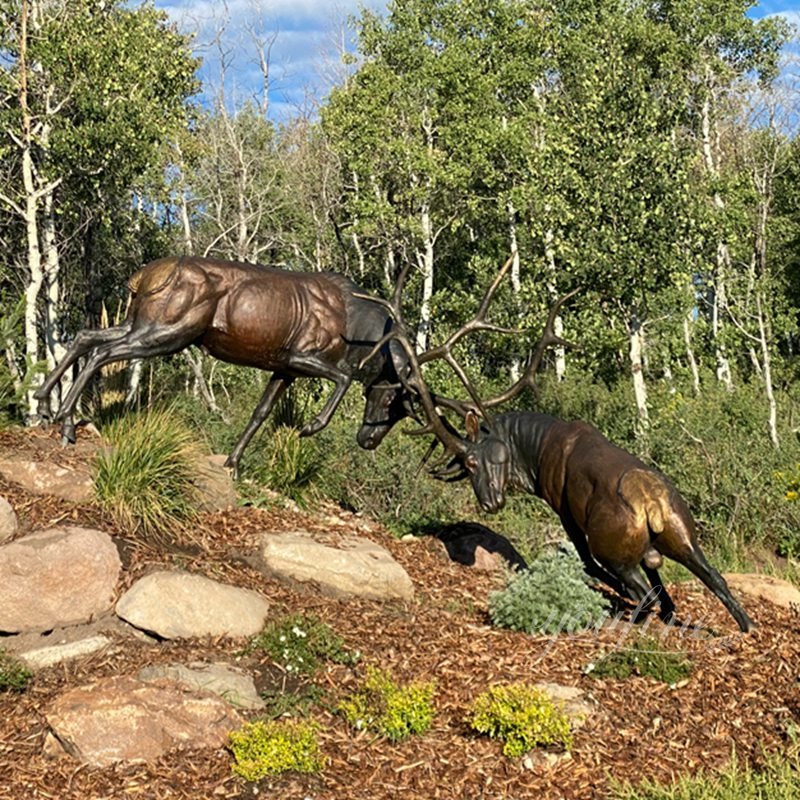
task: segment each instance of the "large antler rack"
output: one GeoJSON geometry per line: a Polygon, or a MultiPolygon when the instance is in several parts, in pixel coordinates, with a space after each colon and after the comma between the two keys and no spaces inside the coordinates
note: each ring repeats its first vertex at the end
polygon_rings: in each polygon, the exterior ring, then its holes
{"type": "MultiPolygon", "coordinates": [[[[571,343],[556,335],[554,331],[555,320],[561,307],[577,290],[561,297],[551,308],[542,334],[528,361],[524,373],[509,389],[487,400],[482,400],[466,372],[453,355],[453,347],[467,334],[480,331],[514,334],[520,334],[521,330],[498,325],[487,320],[488,309],[497,289],[513,263],[513,255],[504,264],[486,291],[475,315],[447,338],[445,342],[422,353],[417,353],[403,314],[401,299],[410,268],[409,264],[405,265],[399,275],[390,300],[358,294],[360,298],[371,300],[385,307],[393,317],[395,323],[362,361],[362,366],[391,340],[396,340],[406,353],[410,369],[410,379],[401,374],[400,379],[406,389],[418,397],[428,423],[410,434],[415,435],[433,434],[445,448],[444,460],[449,456],[466,452],[466,443],[440,413],[436,406],[448,408],[464,416],[470,411],[477,411],[489,425],[491,420],[486,410],[513,399],[526,387],[539,394],[534,378],[547,348],[556,345],[572,347],[571,343]],[[422,365],[438,359],[444,360],[454,371],[470,396],[472,404],[438,396],[431,392],[422,375],[422,365]]],[[[443,477],[454,472],[446,470],[436,476],[443,477]]]]}

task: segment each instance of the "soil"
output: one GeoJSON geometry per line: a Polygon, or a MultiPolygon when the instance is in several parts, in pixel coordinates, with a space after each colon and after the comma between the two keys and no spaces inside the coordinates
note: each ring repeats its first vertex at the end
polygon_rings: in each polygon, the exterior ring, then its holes
{"type": "MultiPolygon", "coordinates": [[[[734,753],[739,761],[759,765],[767,754],[789,748],[791,731],[800,725],[800,612],[743,599],[758,628],[743,636],[718,600],[694,582],[671,587],[682,625],[667,627],[651,616],[634,626],[625,610],[621,620],[597,631],[549,638],[498,630],[488,624],[487,596],[502,583],[502,574],[482,572],[449,561],[441,543],[431,537],[399,542],[376,522],[332,507],[307,513],[298,510],[242,508],[204,516],[202,543],[190,553],[156,551],[124,539],[98,508],[28,494],[14,484],[0,481],[0,491],[18,511],[22,534],[57,524],[80,524],[104,529],[119,541],[126,565],[121,591],[147,572],[166,567],[188,569],[224,582],[257,589],[273,603],[275,616],[291,612],[315,613],[363,655],[356,667],[330,665],[313,678],[325,698],[310,711],[319,724],[327,766],[320,776],[288,776],[248,785],[232,775],[230,752],[183,749],[150,764],[123,764],[102,770],[42,754],[48,728],[44,714],[55,696],[69,688],[105,676],[136,673],[142,666],[176,661],[235,660],[245,643],[228,639],[161,642],[135,633],[111,616],[84,627],[19,640],[5,636],[0,646],[13,651],[105,631],[114,643],[102,652],[39,671],[23,694],[0,693],[0,798],[78,800],[109,798],[229,798],[278,797],[282,800],[364,798],[496,800],[603,798],[614,781],[663,780],[725,765],[734,753]],[[287,586],[258,572],[250,558],[263,531],[308,530],[330,541],[352,534],[369,537],[387,548],[412,577],[417,597],[408,603],[332,599],[307,586],[287,586]],[[503,757],[501,744],[473,734],[465,720],[474,697],[491,685],[518,681],[557,683],[581,688],[599,710],[576,733],[570,757],[554,765],[527,769],[524,760],[503,757]],[[367,664],[388,668],[399,682],[436,679],[437,716],[428,734],[396,744],[350,728],[331,710],[338,697],[356,688],[367,664]],[[674,688],[645,677],[601,681],[586,673],[589,664],[644,628],[668,647],[685,651],[696,665],[687,683],[674,688]]],[[[61,449],[54,431],[14,431],[0,434],[0,453],[84,464],[94,448],[80,445],[91,433],[80,431],[78,448],[61,449]]],[[[250,656],[246,662],[266,692],[287,677],[265,657],[250,656]]]]}

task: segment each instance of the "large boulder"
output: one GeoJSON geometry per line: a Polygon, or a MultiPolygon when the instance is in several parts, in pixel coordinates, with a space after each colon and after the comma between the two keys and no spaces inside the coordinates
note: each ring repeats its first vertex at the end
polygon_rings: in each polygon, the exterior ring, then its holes
{"type": "Polygon", "coordinates": [[[42,495],[54,495],[75,503],[91,502],[94,496],[94,483],[88,468],[78,467],[66,467],[50,462],[31,461],[19,458],[0,460],[0,475],[9,480],[18,484],[31,493],[42,495]]]}
{"type": "Polygon", "coordinates": [[[726,573],[724,577],[730,588],[743,594],[762,600],[766,600],[774,604],[785,608],[800,607],[800,589],[792,583],[772,576],[759,574],[746,574],[726,573]]]}
{"type": "Polygon", "coordinates": [[[230,731],[241,726],[242,720],[237,711],[221,698],[206,692],[193,692],[171,681],[144,682],[130,676],[115,676],[67,691],[55,700],[45,714],[52,733],[46,745],[48,755],[61,755],[65,752],[80,761],[96,767],[105,767],[118,762],[152,762],[169,751],[181,746],[196,748],[224,746],[230,731]]]}
{"type": "Polygon", "coordinates": [[[257,592],[219,583],[204,576],[180,572],[161,571],[150,574],[139,580],[121,597],[116,606],[116,613],[133,626],[167,639],[213,636],[247,637],[258,633],[263,627],[269,608],[268,601],[257,592]]]}
{"type": "Polygon", "coordinates": [[[199,494],[199,510],[212,512],[225,510],[237,506],[238,498],[231,473],[224,465],[226,459],[226,455],[211,455],[200,458],[195,475],[194,482],[199,494]]]}
{"type": "Polygon", "coordinates": [[[0,547],[0,632],[42,631],[87,622],[112,608],[121,567],[118,551],[108,534],[101,531],[79,527],[58,527],[30,534],[0,547]]]}
{"type": "Polygon", "coordinates": [[[386,549],[368,539],[356,537],[346,538],[337,546],[320,543],[305,532],[271,533],[262,535],[261,556],[267,573],[319,586],[322,591],[337,596],[354,596],[382,600],[391,599],[412,600],[414,595],[413,585],[409,576],[386,549]]]}

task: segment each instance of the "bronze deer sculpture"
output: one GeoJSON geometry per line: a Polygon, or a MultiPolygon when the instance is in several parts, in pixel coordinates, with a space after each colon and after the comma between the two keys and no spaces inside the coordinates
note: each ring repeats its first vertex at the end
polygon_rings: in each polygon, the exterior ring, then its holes
{"type": "Polygon", "coordinates": [[[478,314],[443,345],[418,357],[405,330],[397,289],[390,305],[396,324],[388,336],[400,342],[408,357],[412,376],[407,380],[423,409],[427,425],[416,433],[433,433],[446,450],[447,467],[432,470],[433,476],[447,481],[469,478],[480,507],[492,514],[504,507],[507,491],[514,488],[540,497],[555,511],[584,564],[588,574],[648,609],[658,600],[662,619],[671,619],[676,609],[658,574],[664,555],[690,569],[724,605],[745,633],[754,623],[732,596],[723,577],[707,561],[697,541],[695,522],[687,505],[670,480],[631,454],[610,442],[595,427],[583,422],[567,422],[547,415],[525,411],[508,412],[489,419],[486,409],[515,398],[526,386],[536,392],[535,375],[547,346],[570,344],[554,334],[555,313],[571,294],[561,298],[551,309],[543,333],[521,378],[502,394],[482,402],[464,370],[454,360],[450,346],[467,332],[485,326],[486,311],[497,281],[483,299],[478,314]],[[440,357],[452,365],[473,400],[473,407],[463,406],[467,437],[462,437],[444,418],[422,376],[421,363],[440,357]],[[477,410],[486,421],[482,426],[477,410]]]}
{"type": "Polygon", "coordinates": [[[54,418],[61,423],[64,442],[75,442],[74,412],[81,393],[98,369],[109,362],[172,354],[196,344],[221,361],[260,368],[273,373],[246,427],[225,463],[237,475],[242,453],[283,392],[296,377],[317,377],[332,380],[336,387],[318,415],[300,430],[302,436],[312,435],[326,426],[353,380],[364,383],[367,402],[364,419],[357,436],[358,444],[368,449],[376,447],[396,422],[413,412],[396,372],[408,370],[405,355],[395,342],[386,341],[378,348],[373,347],[393,325],[391,317],[377,304],[365,300],[361,289],[346,277],[332,272],[304,273],[230,261],[195,257],[170,257],[151,262],[134,274],[129,283],[131,303],[124,323],[112,328],[80,331],[61,363],[48,375],[36,393],[41,418],[48,418],[50,393],[67,370],[83,356],[87,358],[54,418]]]}

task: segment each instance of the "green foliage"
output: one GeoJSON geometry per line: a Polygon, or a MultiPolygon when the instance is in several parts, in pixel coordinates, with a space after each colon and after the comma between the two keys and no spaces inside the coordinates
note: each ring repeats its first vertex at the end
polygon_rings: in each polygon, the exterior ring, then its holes
{"type": "Polygon", "coordinates": [[[111,447],[96,458],[93,468],[96,495],[99,503],[111,514],[116,524],[129,534],[142,536],[145,540],[156,543],[191,536],[190,531],[197,518],[197,489],[194,483],[201,451],[191,431],[178,420],[171,411],[154,409],[138,414],[125,415],[105,428],[103,432],[111,447]]]}
{"type": "Polygon", "coordinates": [[[343,639],[326,624],[313,615],[295,614],[267,624],[262,632],[252,639],[247,651],[263,650],[288,673],[311,675],[318,669],[321,661],[352,665],[358,662],[359,653],[347,650],[343,639]]]}
{"type": "Polygon", "coordinates": [[[493,623],[497,626],[530,633],[552,634],[582,630],[598,624],[607,616],[609,605],[607,600],[589,587],[579,558],[572,548],[565,547],[542,556],[531,563],[528,570],[510,574],[506,588],[489,595],[489,612],[493,623]]]}
{"type": "Polygon", "coordinates": [[[263,715],[271,719],[276,719],[288,716],[308,716],[312,707],[320,703],[324,696],[324,692],[322,688],[313,684],[303,684],[292,690],[278,689],[262,692],[260,695],[265,704],[263,715]]]}
{"type": "Polygon", "coordinates": [[[310,723],[295,721],[257,721],[245,724],[241,729],[230,733],[229,747],[235,759],[232,772],[248,781],[257,781],[267,776],[286,772],[317,773],[323,769],[325,761],[318,744],[316,726],[310,723]]]}
{"type": "Polygon", "coordinates": [[[20,692],[24,691],[33,676],[32,672],[20,662],[4,650],[0,649],[0,691],[20,692]]]}
{"type": "Polygon", "coordinates": [[[403,740],[414,734],[421,734],[429,729],[435,714],[434,702],[435,686],[434,682],[417,682],[402,686],[397,685],[388,673],[372,667],[368,667],[363,687],[338,704],[338,710],[353,728],[370,730],[395,742],[403,740]]]}
{"type": "Polygon", "coordinates": [[[480,695],[472,705],[470,723],[474,730],[504,742],[503,753],[510,757],[519,757],[538,746],[557,746],[569,749],[572,743],[572,732],[568,716],[557,707],[545,691],[529,684],[518,683],[505,686],[495,686],[480,695]]]}
{"type": "Polygon", "coordinates": [[[635,785],[619,785],[614,788],[612,796],[615,800],[793,800],[800,795],[800,759],[795,752],[787,756],[783,754],[772,754],[758,767],[741,763],[734,757],[728,766],[718,771],[707,771],[701,774],[681,777],[669,786],[650,779],[635,785]]]}
{"type": "Polygon", "coordinates": [[[687,679],[691,674],[693,667],[691,660],[683,653],[664,649],[655,638],[641,637],[628,646],[613,651],[605,655],[592,665],[588,672],[592,677],[623,680],[635,674],[644,677],[650,677],[668,684],[673,685],[687,679]]]}

